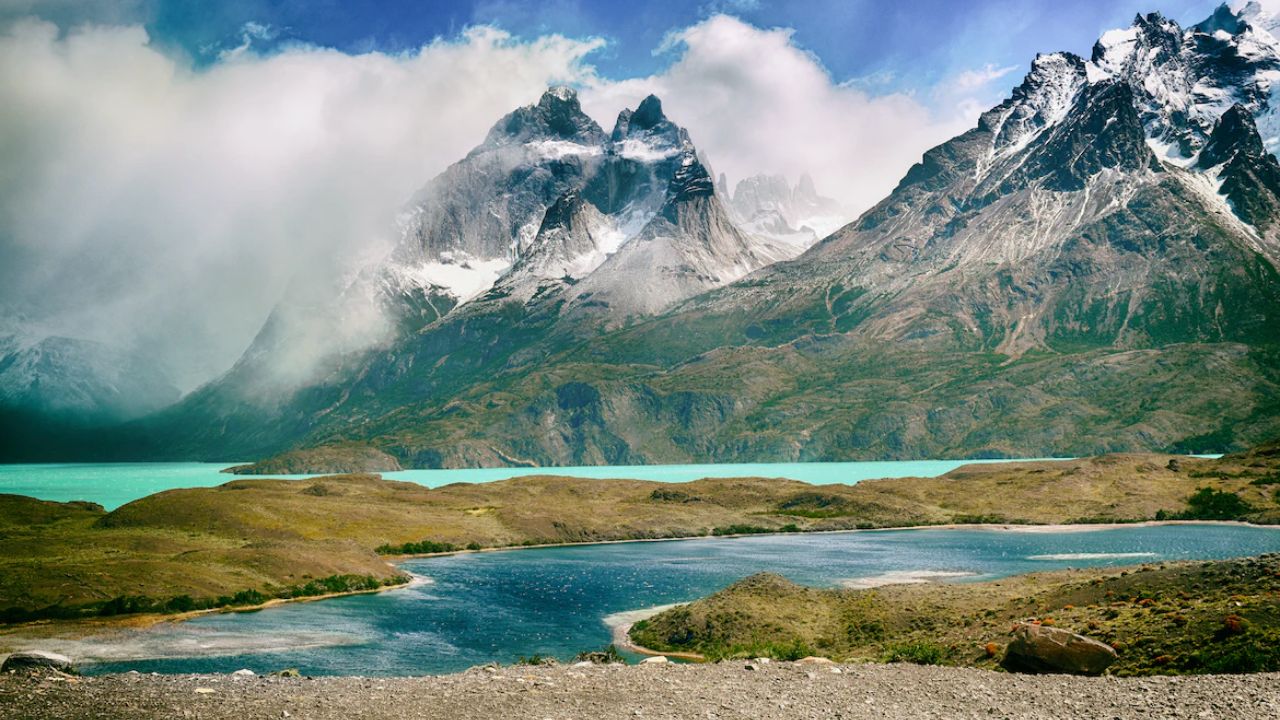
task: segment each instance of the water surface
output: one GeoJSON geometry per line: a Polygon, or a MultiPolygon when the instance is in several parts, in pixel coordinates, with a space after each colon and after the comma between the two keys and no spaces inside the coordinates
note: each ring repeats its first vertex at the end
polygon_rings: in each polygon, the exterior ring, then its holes
{"type": "MultiPolygon", "coordinates": [[[[865,479],[901,477],[936,477],[963,465],[981,462],[1010,462],[1006,460],[924,460],[912,461],[812,463],[715,464],[530,468],[492,468],[402,471],[382,473],[387,478],[417,483],[432,488],[459,482],[485,482],[532,475],[553,474],[584,478],[620,478],[672,482],[683,482],[710,477],[781,477],[818,484],[852,484],[865,479]]],[[[154,463],[0,464],[0,493],[12,493],[56,501],[85,500],[101,504],[109,510],[141,497],[168,489],[215,486],[242,477],[220,472],[238,463],[187,463],[154,463]]],[[[283,475],[278,477],[298,479],[316,475],[283,475]]]]}
{"type": "Polygon", "coordinates": [[[294,666],[309,674],[405,675],[455,672],[486,662],[512,662],[522,655],[542,654],[568,659],[581,650],[602,648],[612,636],[605,619],[616,613],[699,598],[758,571],[774,571],[798,582],[828,587],[852,580],[928,572],[962,582],[1032,571],[1165,560],[1222,558],[1280,551],[1280,529],[1200,525],[1196,526],[1148,526],[1061,532],[1026,532],[965,529],[907,530],[631,543],[466,554],[408,561],[403,568],[427,580],[415,587],[378,594],[288,605],[249,614],[220,614],[131,634],[118,642],[65,649],[75,657],[89,653],[111,661],[89,666],[89,671],[229,672],[243,667],[262,672],[294,666]]]}

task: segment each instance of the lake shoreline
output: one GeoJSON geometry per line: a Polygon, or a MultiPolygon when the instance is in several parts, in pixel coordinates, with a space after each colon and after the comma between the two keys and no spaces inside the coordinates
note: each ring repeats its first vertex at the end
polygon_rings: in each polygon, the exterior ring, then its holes
{"type": "Polygon", "coordinates": [[[379,594],[413,587],[418,584],[412,579],[404,583],[363,590],[356,590],[290,598],[272,598],[260,604],[231,607],[218,607],[171,614],[159,613],[142,613],[94,618],[82,618],[65,620],[47,619],[0,626],[0,661],[9,652],[33,648],[12,645],[12,638],[43,639],[55,638],[78,641],[107,636],[126,631],[143,630],[166,624],[177,624],[209,615],[254,613],[286,605],[316,602],[345,597],[379,594]],[[23,630],[46,630],[51,632],[24,634],[23,630]]]}
{"type": "MultiPolygon", "coordinates": [[[[998,524],[957,524],[910,526],[886,528],[810,531],[787,533],[759,533],[714,536],[706,535],[671,538],[575,542],[416,554],[386,556],[389,565],[410,576],[410,582],[378,588],[293,598],[273,598],[261,604],[237,607],[212,608],[174,614],[151,613],[68,620],[42,620],[0,626],[0,661],[4,653],[37,648],[40,640],[82,641],[113,636],[118,633],[180,623],[208,615],[254,613],[292,604],[317,602],[345,597],[389,593],[420,586],[425,578],[403,570],[398,563],[408,560],[500,552],[609,545],[706,540],[731,540],[755,537],[792,537],[806,535],[834,535],[928,530],[1044,533],[1055,532],[1090,532],[1142,527],[1189,526],[1247,527],[1280,531],[1280,526],[1233,521],[1207,521],[1165,520],[1127,523],[1028,525],[998,524]]],[[[622,648],[642,655],[671,657],[696,662],[705,661],[704,657],[696,653],[665,652],[641,646],[629,638],[630,627],[642,617],[638,617],[623,625],[609,626],[614,642],[622,648]]],[[[651,611],[655,614],[684,602],[667,606],[620,611],[624,613],[651,611]]],[[[1110,567],[1139,567],[1146,563],[1136,563],[1110,567]]]]}
{"type": "MultiPolygon", "coordinates": [[[[1088,533],[1182,525],[1269,529],[1280,527],[1280,500],[1268,483],[1280,461],[1260,454],[1212,460],[1152,455],[1114,455],[1078,460],[968,466],[937,478],[894,478],[820,487],[805,482],[754,478],[716,478],[680,483],[536,476],[491,483],[457,483],[434,489],[372,475],[341,475],[312,480],[235,480],[217,487],[163,491],[108,513],[100,507],[0,495],[0,519],[0,571],[10,573],[9,619],[41,621],[0,627],[0,645],[28,642],[31,636],[87,636],[105,629],[179,622],[217,612],[252,612],[284,603],[272,596],[297,594],[305,583],[324,593],[326,579],[392,577],[419,559],[471,553],[773,536],[742,547],[787,545],[779,536],[967,530],[972,542],[1027,544],[1030,540],[980,540],[978,534],[1088,533]],[[184,614],[165,614],[164,609],[240,595],[262,603],[184,614]],[[1203,514],[1190,500],[1205,494],[1236,502],[1227,513],[1203,514]],[[96,616],[132,611],[147,612],[102,619],[96,616]],[[1213,520],[1153,518],[1218,517],[1213,520]]],[[[1274,545],[1268,532],[1259,542],[1221,550],[1246,555],[1274,545]]],[[[1102,538],[1071,543],[1065,538],[1049,545],[1115,545],[1102,538]]],[[[951,540],[936,534],[921,543],[946,545],[951,540]]],[[[697,594],[674,592],[663,597],[680,600],[697,594]]],[[[720,551],[672,548],[674,554],[720,551]]],[[[313,601],[337,594],[287,599],[313,601]]],[[[917,544],[905,538],[883,542],[917,544]]],[[[648,550],[618,551],[647,556],[648,550]]],[[[699,594],[715,589],[699,584],[699,594]]],[[[349,587],[334,581],[333,591],[349,587]]]]}
{"type": "Polygon", "coordinates": [[[428,553],[389,554],[384,556],[393,562],[473,554],[588,546],[643,543],[678,542],[702,540],[725,540],[758,537],[768,537],[939,530],[972,530],[997,532],[1050,533],[1078,533],[1142,527],[1177,526],[1233,526],[1280,530],[1280,525],[1226,520],[1145,520],[1132,522],[1032,524],[990,523],[952,523],[933,525],[911,525],[871,528],[858,528],[823,530],[800,530],[792,532],[766,532],[713,535],[709,534],[662,538],[645,538],[551,543],[470,549],[462,548],[454,550],[428,553]]]}

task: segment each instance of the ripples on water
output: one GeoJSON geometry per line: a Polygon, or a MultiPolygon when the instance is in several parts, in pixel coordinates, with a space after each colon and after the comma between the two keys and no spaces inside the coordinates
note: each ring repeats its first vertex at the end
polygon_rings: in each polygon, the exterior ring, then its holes
{"type": "Polygon", "coordinates": [[[310,674],[404,675],[452,672],[492,661],[511,662],[521,655],[543,654],[568,659],[581,650],[598,649],[612,640],[607,616],[702,597],[757,571],[776,571],[800,583],[823,586],[877,582],[884,578],[955,572],[948,580],[962,582],[1057,568],[1128,564],[1152,560],[1213,559],[1280,551],[1280,530],[1237,526],[1147,526],[1104,530],[1030,533],[975,530],[915,530],[615,544],[468,554],[406,561],[404,568],[433,581],[381,594],[288,605],[254,613],[214,615],[129,636],[117,642],[70,649],[80,657],[91,651],[110,661],[90,668],[94,671],[226,672],[245,667],[261,672],[295,666],[310,674]]]}

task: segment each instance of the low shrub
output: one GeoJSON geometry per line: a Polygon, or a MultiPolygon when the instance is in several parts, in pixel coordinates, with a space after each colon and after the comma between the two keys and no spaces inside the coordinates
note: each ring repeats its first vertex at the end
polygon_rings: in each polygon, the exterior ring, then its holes
{"type": "Polygon", "coordinates": [[[584,661],[591,662],[595,664],[621,664],[626,662],[614,644],[610,644],[603,649],[596,651],[584,651],[577,654],[574,659],[579,662],[584,661]]]}
{"type": "Polygon", "coordinates": [[[913,642],[887,646],[882,657],[883,661],[891,663],[903,662],[921,665],[940,665],[945,663],[948,653],[944,648],[935,644],[926,642],[913,642]]]}
{"type": "Polygon", "coordinates": [[[427,540],[416,542],[410,542],[399,545],[384,544],[376,548],[378,554],[391,555],[429,554],[451,552],[456,552],[459,548],[452,543],[427,540]]]}
{"type": "Polygon", "coordinates": [[[1202,487],[1186,499],[1186,509],[1180,512],[1172,513],[1165,510],[1158,511],[1155,516],[1157,521],[1172,520],[1238,520],[1253,512],[1254,508],[1235,493],[1206,487],[1202,487]]]}
{"type": "Polygon", "coordinates": [[[516,665],[531,666],[546,666],[559,664],[554,657],[548,656],[544,656],[540,654],[535,654],[530,656],[519,656],[515,663],[516,665]]]}
{"type": "Polygon", "coordinates": [[[704,649],[702,653],[708,660],[717,661],[734,659],[764,657],[780,661],[793,661],[815,655],[815,650],[802,640],[797,638],[790,641],[776,641],[741,644],[704,649]]]}
{"type": "Polygon", "coordinates": [[[779,533],[791,533],[800,532],[801,530],[795,523],[790,523],[780,527],[774,528],[741,524],[736,524],[728,526],[714,528],[710,534],[716,536],[756,534],[779,533]]]}
{"type": "Polygon", "coordinates": [[[1191,664],[1193,668],[1202,672],[1225,674],[1230,674],[1280,671],[1280,631],[1251,631],[1246,628],[1242,633],[1229,636],[1224,640],[1202,648],[1194,657],[1191,664]]]}

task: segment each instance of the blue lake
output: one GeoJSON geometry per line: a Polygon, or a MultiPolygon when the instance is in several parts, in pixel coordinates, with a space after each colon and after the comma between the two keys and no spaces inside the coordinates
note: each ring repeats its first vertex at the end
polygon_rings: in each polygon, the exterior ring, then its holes
{"type": "Polygon", "coordinates": [[[508,662],[536,653],[568,659],[581,650],[601,648],[611,641],[610,615],[698,598],[758,571],[775,571],[801,583],[823,586],[890,573],[919,572],[955,573],[954,581],[978,580],[1037,570],[1169,560],[1222,558],[1280,551],[1280,530],[1242,526],[1174,525],[1063,532],[1037,532],[964,529],[903,530],[632,543],[478,553],[408,561],[402,567],[424,579],[413,587],[379,594],[287,605],[253,613],[212,615],[61,649],[76,657],[100,660],[87,668],[91,672],[134,670],[168,672],[226,672],[247,667],[260,673],[294,666],[308,674],[408,675],[452,672],[488,662],[508,662]]]}
{"type": "MultiPolygon", "coordinates": [[[[935,477],[961,466],[978,462],[1008,462],[985,460],[925,460],[909,461],[815,463],[717,464],[532,468],[496,468],[401,471],[382,474],[388,478],[416,483],[433,488],[456,482],[484,482],[538,474],[553,474],[586,478],[619,478],[674,482],[683,482],[709,477],[781,477],[819,484],[852,484],[865,479],[896,477],[935,477]]],[[[101,504],[109,510],[150,494],[176,488],[216,486],[244,476],[228,475],[220,471],[237,463],[111,463],[102,464],[0,464],[0,493],[12,493],[56,501],[85,500],[101,504]]],[[[295,478],[312,477],[304,475],[276,476],[295,478]]]]}

